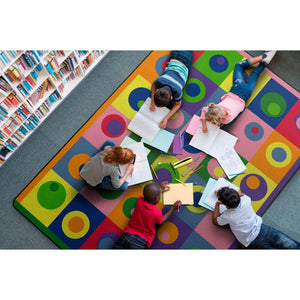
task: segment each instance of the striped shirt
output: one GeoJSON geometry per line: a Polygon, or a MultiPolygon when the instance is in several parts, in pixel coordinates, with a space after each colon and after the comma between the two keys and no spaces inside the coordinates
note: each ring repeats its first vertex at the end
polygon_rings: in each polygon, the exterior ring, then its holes
{"type": "Polygon", "coordinates": [[[188,68],[179,62],[175,60],[170,60],[163,74],[154,81],[154,84],[158,89],[165,86],[169,86],[172,92],[173,98],[176,101],[180,101],[182,97],[182,91],[186,83],[188,75],[188,68]]]}

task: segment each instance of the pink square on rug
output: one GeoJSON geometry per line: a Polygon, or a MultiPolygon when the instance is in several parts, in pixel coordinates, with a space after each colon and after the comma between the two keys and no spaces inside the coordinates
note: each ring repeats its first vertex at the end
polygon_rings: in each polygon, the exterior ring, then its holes
{"type": "Polygon", "coordinates": [[[93,145],[98,149],[100,148],[103,143],[107,140],[112,140],[116,145],[120,145],[120,144],[126,136],[128,136],[132,133],[127,129],[128,123],[129,125],[130,120],[123,115],[116,109],[112,106],[109,106],[101,115],[90,127],[84,134],[83,137],[89,141],[93,145]]]}
{"type": "Polygon", "coordinates": [[[217,249],[227,249],[232,245],[235,240],[234,236],[229,228],[223,228],[219,226],[214,225],[212,222],[212,213],[211,211],[207,213],[207,214],[198,225],[195,229],[195,231],[217,249]]]}

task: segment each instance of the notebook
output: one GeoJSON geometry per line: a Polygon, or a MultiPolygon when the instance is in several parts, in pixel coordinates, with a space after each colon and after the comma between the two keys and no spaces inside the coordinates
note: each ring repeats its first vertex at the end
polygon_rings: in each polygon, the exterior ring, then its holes
{"type": "MultiPolygon", "coordinates": [[[[134,170],[132,174],[132,176],[128,176],[126,180],[128,182],[128,186],[131,186],[140,183],[148,181],[153,180],[153,178],[150,167],[145,150],[145,148],[143,142],[137,142],[139,143],[129,144],[131,145],[126,145],[126,148],[128,148],[132,150],[136,155],[136,157],[134,165],[134,170]]],[[[120,165],[120,171],[122,177],[125,174],[128,164],[124,165],[120,165]]]]}
{"type": "Polygon", "coordinates": [[[180,183],[173,183],[175,184],[170,184],[170,190],[166,192],[163,193],[163,201],[164,205],[173,205],[177,200],[181,200],[182,205],[193,205],[194,203],[193,188],[193,183],[185,183],[185,185],[184,185],[180,183]]]}
{"type": "Polygon", "coordinates": [[[158,133],[161,129],[159,128],[159,124],[170,111],[167,107],[156,107],[156,110],[154,112],[150,111],[151,98],[149,96],[136,114],[128,125],[128,129],[140,136],[149,142],[152,142],[158,133]]]}

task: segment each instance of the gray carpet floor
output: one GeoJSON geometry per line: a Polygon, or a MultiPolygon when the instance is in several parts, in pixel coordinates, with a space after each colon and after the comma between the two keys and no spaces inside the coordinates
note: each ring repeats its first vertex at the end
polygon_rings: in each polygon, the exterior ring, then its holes
{"type": "MultiPolygon", "coordinates": [[[[149,53],[149,51],[110,51],[96,67],[88,75],[67,97],[57,108],[23,144],[0,169],[1,190],[0,195],[0,249],[57,249],[59,248],[37,228],[14,208],[12,204],[14,199],[74,134],[93,114],[143,60],[149,53]]],[[[300,242],[300,174],[298,170],[263,216],[264,223],[272,226],[286,233],[300,242]]],[[[268,68],[300,92],[300,77],[299,73],[300,51],[279,51],[268,68]]],[[[247,51],[252,55],[261,55],[263,51],[247,51]]]]}

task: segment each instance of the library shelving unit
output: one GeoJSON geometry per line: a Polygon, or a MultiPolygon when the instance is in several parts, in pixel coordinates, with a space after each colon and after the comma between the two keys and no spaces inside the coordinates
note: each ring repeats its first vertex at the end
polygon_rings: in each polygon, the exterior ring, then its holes
{"type": "Polygon", "coordinates": [[[66,51],[60,50],[9,50],[5,51],[0,51],[0,168],[11,155],[15,149],[21,145],[24,141],[47,117],[75,87],[95,66],[102,58],[106,55],[107,51],[101,50],[91,50],[93,51],[81,50],[66,51]]]}

